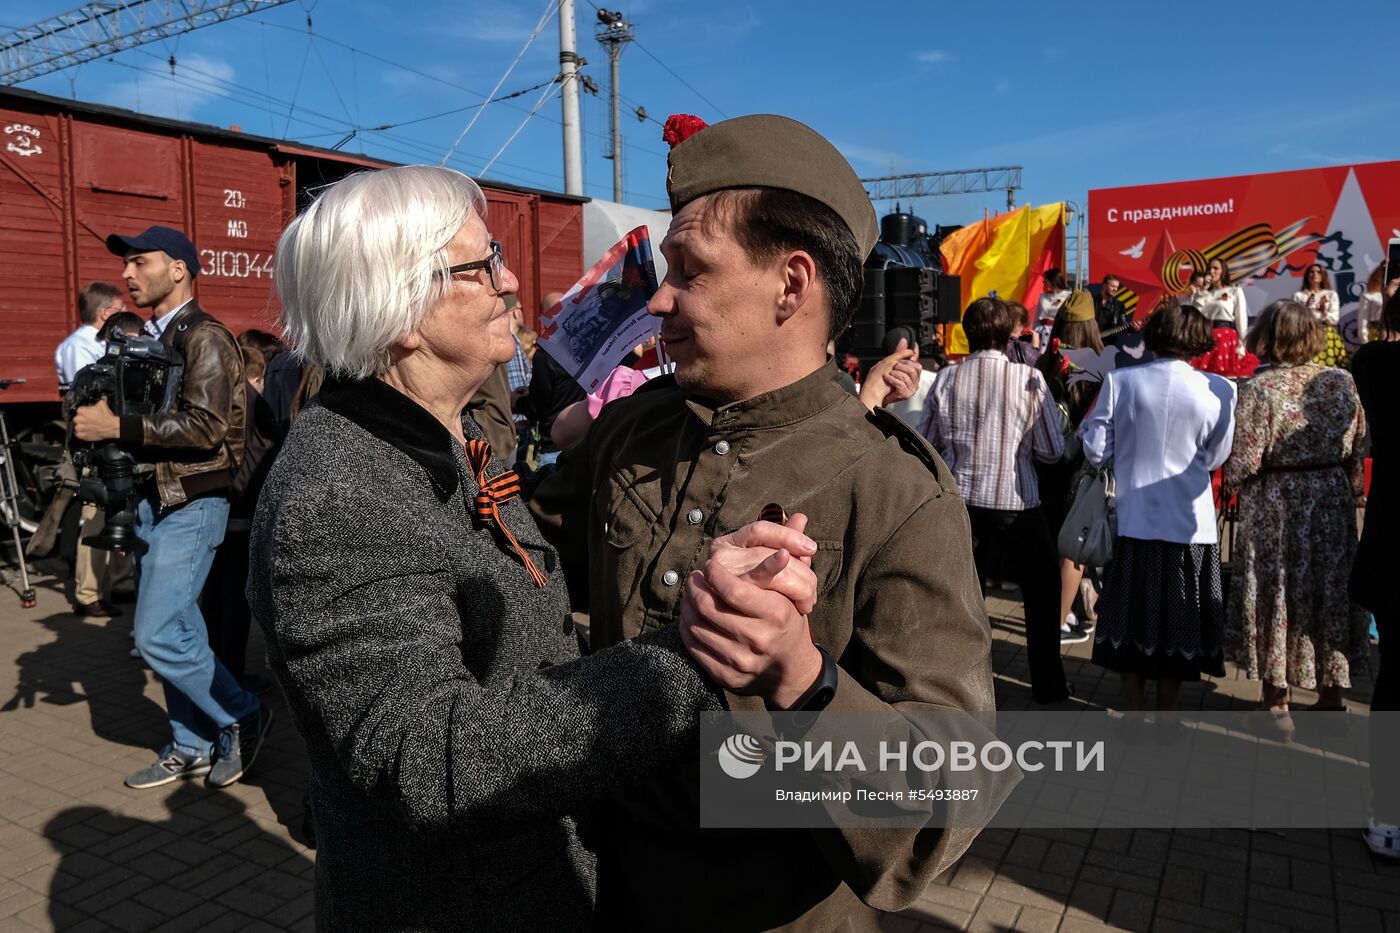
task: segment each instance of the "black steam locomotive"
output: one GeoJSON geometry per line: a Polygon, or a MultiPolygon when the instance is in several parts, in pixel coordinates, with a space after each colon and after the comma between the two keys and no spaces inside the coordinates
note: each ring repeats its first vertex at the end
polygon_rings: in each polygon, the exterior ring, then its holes
{"type": "Polygon", "coordinates": [[[959,322],[961,318],[959,276],[943,274],[938,248],[939,242],[958,227],[939,227],[930,235],[926,221],[896,207],[896,211],[883,217],[880,224],[881,236],[865,263],[862,301],[840,349],[858,356],[863,370],[884,355],[883,345],[887,329],[899,326],[909,327],[917,336],[921,347],[937,340],[936,325],[959,322]]]}

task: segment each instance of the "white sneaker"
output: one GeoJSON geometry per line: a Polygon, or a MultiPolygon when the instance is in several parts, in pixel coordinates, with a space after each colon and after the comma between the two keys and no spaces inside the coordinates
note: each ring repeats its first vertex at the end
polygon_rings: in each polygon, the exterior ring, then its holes
{"type": "Polygon", "coordinates": [[[1069,645],[1082,643],[1089,640],[1089,634],[1071,612],[1067,621],[1061,625],[1061,645],[1069,645]]]}
{"type": "Polygon", "coordinates": [[[1377,855],[1390,858],[1400,859],[1400,827],[1388,824],[1376,823],[1373,819],[1368,822],[1368,828],[1363,831],[1363,838],[1369,848],[1377,855]]]}
{"type": "Polygon", "coordinates": [[[1080,620],[1074,612],[1070,612],[1066,616],[1062,626],[1062,633],[1077,630],[1085,634],[1089,634],[1093,632],[1095,626],[1093,622],[1086,620],[1080,620]]]}

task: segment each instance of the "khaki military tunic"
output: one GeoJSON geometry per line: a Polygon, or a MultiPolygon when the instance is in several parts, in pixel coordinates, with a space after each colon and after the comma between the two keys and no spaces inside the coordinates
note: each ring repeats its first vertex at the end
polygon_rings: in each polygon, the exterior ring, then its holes
{"type": "MultiPolygon", "coordinates": [[[[819,547],[811,563],[818,580],[818,601],[810,617],[813,639],[837,658],[842,672],[831,710],[884,712],[922,707],[991,711],[990,631],[974,569],[967,514],[949,471],[923,439],[893,416],[871,412],[838,384],[836,367],[829,363],[795,384],[751,399],[718,407],[686,394],[668,376],[652,381],[631,397],[607,406],[581,442],[563,454],[558,472],[539,487],[530,508],[568,567],[576,601],[589,609],[594,651],[675,621],[687,574],[704,564],[710,541],[755,520],[769,503],[809,516],[806,533],[819,547]]],[[[699,831],[698,787],[693,768],[616,804],[600,822],[599,913],[618,928],[850,930],[864,903],[885,910],[901,909],[916,899],[935,875],[963,853],[976,833],[966,830],[699,831]]]]}
{"type": "Polygon", "coordinates": [[[514,463],[518,439],[512,413],[509,382],[505,364],[497,366],[468,403],[467,408],[483,431],[491,445],[494,458],[503,462],[508,466],[514,463]]]}

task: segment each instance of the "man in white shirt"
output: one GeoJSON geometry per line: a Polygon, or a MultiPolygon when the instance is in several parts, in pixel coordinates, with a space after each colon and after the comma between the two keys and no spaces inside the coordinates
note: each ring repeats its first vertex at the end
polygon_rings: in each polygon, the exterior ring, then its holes
{"type": "Polygon", "coordinates": [[[1060,632],[1059,556],[1040,506],[1040,496],[1032,459],[1054,463],[1064,455],[1064,434],[1058,409],[1039,370],[1009,360],[1003,351],[1013,330],[1013,313],[1003,300],[991,297],[975,300],[964,314],[963,325],[972,352],[965,360],[939,372],[927,397],[919,430],[945,459],[967,506],[979,579],[987,580],[991,545],[999,544],[1016,569],[1025,605],[1027,652],[1034,700],[1039,703],[1058,703],[1071,696],[1059,654],[1059,644],[1087,641],[1085,631],[1060,632]]]}
{"type": "Polygon", "coordinates": [[[113,284],[98,281],[90,283],[79,293],[78,306],[80,326],[60,343],[55,354],[55,362],[60,392],[65,392],[79,369],[100,359],[105,350],[97,335],[101,327],[111,315],[125,309],[121,291],[113,284]]]}
{"type": "MultiPolygon", "coordinates": [[[[74,612],[81,617],[108,618],[121,615],[121,611],[102,597],[104,577],[115,590],[121,582],[129,583],[131,576],[128,562],[120,556],[113,562],[108,551],[91,548],[82,543],[83,539],[100,532],[104,525],[102,511],[90,503],[83,503],[81,511],[82,529],[76,549],[74,567],[74,612]]],[[[114,284],[98,281],[89,284],[80,292],[77,304],[80,326],[60,343],[54,356],[60,391],[65,393],[79,370],[101,358],[106,350],[98,335],[101,327],[112,315],[125,309],[121,291],[114,284]]]]}

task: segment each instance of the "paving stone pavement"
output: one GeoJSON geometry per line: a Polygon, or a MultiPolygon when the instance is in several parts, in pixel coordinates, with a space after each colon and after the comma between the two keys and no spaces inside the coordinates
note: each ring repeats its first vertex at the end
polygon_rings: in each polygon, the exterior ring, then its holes
{"type": "Polygon", "coordinates": [[[122,619],[82,619],[71,614],[58,580],[38,579],[39,607],[23,611],[11,590],[0,589],[0,873],[0,931],[186,931],[312,930],[314,852],[298,841],[308,769],[300,741],[274,691],[267,699],[277,710],[278,720],[246,782],[215,791],[198,779],[140,792],[124,787],[123,776],[150,763],[168,737],[160,683],[142,661],[130,657],[130,606],[122,619]]]}
{"type": "MultiPolygon", "coordinates": [[[[160,685],[143,663],[128,656],[130,619],[86,620],[72,616],[56,579],[39,578],[39,607],[23,611],[11,590],[0,591],[0,931],[177,931],[312,930],[314,852],[301,842],[302,796],[308,771],[298,737],[275,692],[268,697],[280,717],[246,782],[218,792],[196,781],[145,791],[128,790],[121,777],[149,763],[167,736],[160,685]]],[[[1400,865],[1373,858],[1354,832],[1163,831],[1149,830],[1021,832],[990,830],[907,911],[883,923],[893,933],[936,930],[1005,931],[1304,931],[1308,933],[1400,933],[1400,865]]],[[[1006,591],[990,598],[999,707],[1024,710],[1030,703],[1019,602],[1006,591]]],[[[1116,681],[1088,663],[1088,644],[1070,648],[1065,665],[1083,706],[1098,707],[1114,702],[1116,681]]],[[[1255,688],[1234,671],[1230,677],[1184,689],[1182,707],[1209,709],[1245,708],[1255,688]]],[[[1361,671],[1348,701],[1363,711],[1371,680],[1361,671]]],[[[262,641],[255,631],[251,656],[259,657],[262,641]]]]}

